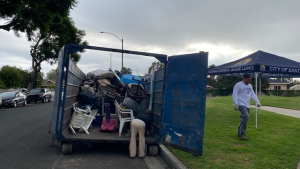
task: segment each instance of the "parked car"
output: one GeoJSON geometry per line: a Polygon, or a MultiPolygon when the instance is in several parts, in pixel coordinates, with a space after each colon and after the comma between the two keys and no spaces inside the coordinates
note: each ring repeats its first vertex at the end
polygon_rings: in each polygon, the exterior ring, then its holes
{"type": "Polygon", "coordinates": [[[21,90],[19,90],[25,94],[28,94],[28,92],[26,88],[21,88],[21,90]]]}
{"type": "Polygon", "coordinates": [[[32,89],[28,95],[27,96],[27,102],[28,104],[32,102],[42,101],[43,103],[48,101],[49,103],[51,100],[51,92],[48,92],[47,89],[41,88],[35,88],[37,89],[32,89]]]}
{"type": "Polygon", "coordinates": [[[0,109],[2,106],[2,100],[0,96],[0,109]]]}
{"type": "Polygon", "coordinates": [[[1,94],[0,95],[2,102],[1,108],[2,107],[18,107],[16,106],[20,105],[26,106],[27,105],[26,96],[26,95],[21,92],[15,91],[17,92],[5,92],[1,94]]]}

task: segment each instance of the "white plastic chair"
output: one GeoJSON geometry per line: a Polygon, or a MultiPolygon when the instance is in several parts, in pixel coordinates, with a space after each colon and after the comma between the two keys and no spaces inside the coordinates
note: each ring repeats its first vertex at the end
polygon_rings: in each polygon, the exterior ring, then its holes
{"type": "Polygon", "coordinates": [[[121,136],[121,133],[125,122],[130,122],[134,119],[133,112],[131,109],[122,109],[118,103],[117,101],[114,102],[115,106],[115,113],[118,115],[120,123],[119,130],[119,136],[121,136]],[[122,114],[128,114],[131,116],[129,117],[122,117],[122,114]]]}
{"type": "Polygon", "coordinates": [[[88,115],[87,114],[87,113],[91,113],[91,109],[88,105],[87,108],[88,109],[81,109],[77,107],[77,102],[73,104],[73,106],[74,112],[71,119],[70,126],[69,126],[73,134],[77,134],[76,133],[74,129],[75,128],[81,129],[87,134],[89,134],[85,125],[87,118],[89,118],[94,119],[95,117],[88,115]]]}

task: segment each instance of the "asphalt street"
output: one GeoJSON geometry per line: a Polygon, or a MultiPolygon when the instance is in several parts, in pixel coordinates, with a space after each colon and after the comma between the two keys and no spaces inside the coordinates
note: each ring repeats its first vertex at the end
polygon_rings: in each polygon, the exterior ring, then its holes
{"type": "Polygon", "coordinates": [[[86,168],[91,169],[98,168],[121,169],[131,169],[133,168],[138,169],[167,168],[160,156],[154,157],[147,157],[143,159],[137,158],[131,160],[128,156],[128,145],[122,144],[96,144],[91,150],[84,144],[80,142],[75,142],[74,153],[71,155],[63,155],[61,152],[61,144],[57,141],[52,148],[52,135],[48,132],[50,116],[52,112],[53,102],[49,103],[37,103],[29,104],[26,106],[19,106],[16,108],[0,108],[0,169],[72,169],[86,168]]]}

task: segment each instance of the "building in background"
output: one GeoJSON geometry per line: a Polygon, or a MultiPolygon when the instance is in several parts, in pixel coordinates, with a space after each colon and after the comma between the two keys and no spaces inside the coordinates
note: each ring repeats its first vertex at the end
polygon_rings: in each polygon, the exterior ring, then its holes
{"type": "Polygon", "coordinates": [[[289,82],[279,79],[268,79],[269,83],[269,87],[268,90],[287,90],[287,85],[288,87],[289,82]]]}
{"type": "Polygon", "coordinates": [[[46,81],[39,87],[44,88],[48,88],[49,85],[54,85],[55,86],[56,81],[54,80],[48,80],[46,81]]]}

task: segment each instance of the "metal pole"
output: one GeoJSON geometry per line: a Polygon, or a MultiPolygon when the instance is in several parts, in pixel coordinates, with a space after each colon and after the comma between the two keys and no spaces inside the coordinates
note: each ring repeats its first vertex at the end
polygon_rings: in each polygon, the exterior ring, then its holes
{"type": "MultiPolygon", "coordinates": [[[[261,102],[261,77],[260,80],[260,97],[259,101],[261,102]]],[[[259,113],[261,113],[261,107],[259,107],[259,113]]]]}
{"type": "MultiPolygon", "coordinates": [[[[255,77],[256,81],[255,84],[256,84],[255,86],[256,90],[255,88],[256,91],[255,92],[257,97],[257,73],[255,73],[255,77]]],[[[255,108],[256,120],[256,129],[257,127],[257,104],[255,104],[255,108]]]]}
{"type": "Polygon", "coordinates": [[[151,79],[151,83],[149,84],[151,84],[150,89],[150,98],[149,109],[152,110],[153,95],[154,87],[155,73],[155,65],[152,66],[151,75],[152,75],[151,79]]]}
{"type": "Polygon", "coordinates": [[[123,72],[123,39],[121,39],[122,43],[122,62],[121,73],[123,74],[122,70],[123,72]]]}
{"type": "Polygon", "coordinates": [[[110,55],[110,68],[112,71],[112,66],[111,57],[111,53],[110,55]]]}

